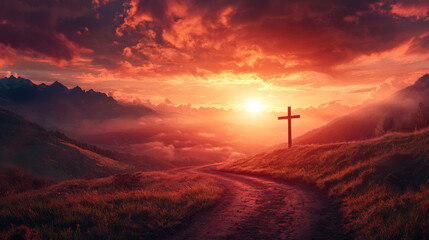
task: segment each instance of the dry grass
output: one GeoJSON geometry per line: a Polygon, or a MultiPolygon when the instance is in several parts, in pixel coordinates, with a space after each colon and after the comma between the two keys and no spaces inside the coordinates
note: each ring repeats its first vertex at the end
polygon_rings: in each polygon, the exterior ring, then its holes
{"type": "Polygon", "coordinates": [[[137,173],[128,175],[124,174],[100,179],[66,181],[46,188],[8,196],[0,199],[0,238],[12,238],[14,234],[40,237],[42,239],[139,239],[156,238],[174,230],[193,214],[212,205],[221,195],[222,189],[212,180],[195,174],[170,172],[158,172],[154,173],[137,173]]]}
{"type": "Polygon", "coordinates": [[[392,134],[384,137],[366,141],[320,145],[308,145],[296,146],[290,149],[282,148],[259,154],[249,158],[226,164],[221,168],[229,171],[262,174],[284,179],[303,181],[314,184],[328,192],[335,199],[339,201],[344,216],[346,231],[357,239],[429,239],[429,130],[411,134],[392,134]]]}
{"type": "Polygon", "coordinates": [[[0,197],[8,195],[13,194],[24,192],[30,190],[38,189],[47,187],[56,183],[55,180],[42,177],[27,173],[24,172],[20,169],[14,166],[10,165],[5,165],[0,171],[0,197]]]}

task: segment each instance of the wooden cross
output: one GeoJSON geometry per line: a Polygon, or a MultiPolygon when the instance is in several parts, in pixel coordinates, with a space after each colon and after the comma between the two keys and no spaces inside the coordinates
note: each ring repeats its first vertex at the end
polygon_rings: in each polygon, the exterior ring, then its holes
{"type": "Polygon", "coordinates": [[[278,120],[281,120],[288,119],[288,147],[290,148],[292,145],[292,139],[291,126],[291,122],[292,118],[300,118],[300,115],[291,115],[291,108],[289,105],[288,110],[288,116],[282,116],[278,117],[278,120]]]}

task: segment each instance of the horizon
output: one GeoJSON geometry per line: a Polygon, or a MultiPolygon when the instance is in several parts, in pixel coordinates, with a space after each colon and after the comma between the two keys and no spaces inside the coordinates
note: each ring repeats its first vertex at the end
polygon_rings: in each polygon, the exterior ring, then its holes
{"type": "MultiPolygon", "coordinates": [[[[142,107],[151,110],[138,118],[131,108],[131,115],[118,115],[108,118],[109,107],[93,103],[89,103],[108,115],[99,119],[87,119],[80,113],[72,111],[66,114],[75,121],[68,123],[67,119],[53,121],[42,113],[26,115],[29,119],[39,123],[45,128],[63,132],[70,137],[118,151],[141,155],[147,155],[156,159],[183,161],[191,162],[196,154],[205,161],[215,158],[222,161],[239,159],[288,142],[288,130],[286,122],[278,121],[278,117],[287,113],[274,111],[269,112],[257,102],[249,102],[242,110],[227,109],[212,107],[195,107],[190,104],[182,105],[176,105],[168,99],[161,103],[155,104],[149,101],[132,103],[119,101],[124,106],[142,107]],[[107,136],[123,139],[118,142],[107,140],[107,136]],[[82,116],[76,118],[72,115],[82,116]],[[149,113],[153,110],[154,114],[149,113]]],[[[402,100],[394,95],[384,99],[372,99],[358,106],[342,108],[341,114],[336,113],[338,103],[320,105],[316,108],[311,107],[303,109],[292,107],[292,113],[304,116],[294,121],[292,138],[302,142],[312,143],[316,141],[329,141],[329,134],[335,139],[345,141],[337,129],[331,129],[331,133],[325,131],[333,122],[337,122],[338,127],[345,126],[341,116],[356,121],[358,125],[364,123],[364,119],[358,121],[359,110],[363,109],[377,115],[382,114],[388,117],[395,116],[386,109],[377,113],[377,104],[390,104],[390,108],[407,108],[402,110],[403,116],[397,119],[398,124],[402,124],[400,118],[410,116],[415,110],[419,102],[427,103],[425,99],[413,99],[421,93],[411,93],[402,100]],[[310,140],[315,131],[318,140],[310,140]]],[[[378,130],[372,130],[376,125],[363,132],[367,132],[357,139],[371,138],[378,130]]],[[[46,84],[12,74],[7,79],[23,79],[28,80],[34,84],[46,84]]],[[[54,94],[50,101],[61,103],[63,96],[54,94]]],[[[429,75],[425,74],[415,81],[413,85],[422,79],[426,82],[429,75]]],[[[115,97],[102,92],[98,101],[106,97],[115,97]]],[[[80,86],[65,86],[60,82],[57,83],[70,90],[80,86]]],[[[396,126],[397,131],[410,131],[410,128],[403,129],[396,126]]],[[[86,93],[90,93],[92,89],[80,89],[86,93]]],[[[47,83],[47,86],[54,85],[56,82],[47,83]]],[[[51,103],[42,101],[42,106],[51,103]]],[[[54,108],[46,112],[58,111],[54,108]]],[[[360,133],[355,133],[351,135],[357,137],[360,133]]],[[[85,99],[79,96],[78,101],[85,99]]],[[[385,121],[378,116],[380,122],[385,121]]],[[[423,91],[427,89],[418,87],[423,91]]]]}
{"type": "Polygon", "coordinates": [[[321,2],[281,2],[267,1],[251,4],[240,1],[215,3],[164,1],[149,2],[134,0],[122,0],[82,2],[70,5],[65,2],[35,6],[23,0],[8,4],[8,12],[1,17],[0,31],[4,37],[0,38],[0,76],[14,74],[40,82],[60,81],[67,86],[79,85],[84,88],[107,93],[120,101],[162,103],[167,99],[177,105],[191,104],[196,107],[213,107],[238,111],[245,110],[252,104],[263,110],[283,112],[290,106],[303,109],[338,102],[338,109],[356,106],[375,98],[383,98],[411,84],[420,76],[428,71],[429,53],[426,49],[429,17],[425,14],[429,7],[424,1],[403,2],[365,1],[359,3],[321,2]],[[35,45],[25,39],[33,37],[39,40],[35,45]],[[49,11],[45,18],[38,14],[49,11]],[[326,31],[322,35],[319,29],[326,31]]]}

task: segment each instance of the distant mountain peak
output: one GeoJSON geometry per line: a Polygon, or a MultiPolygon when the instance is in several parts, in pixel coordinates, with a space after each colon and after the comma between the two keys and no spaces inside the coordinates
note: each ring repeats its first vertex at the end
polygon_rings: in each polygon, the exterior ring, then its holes
{"type": "Polygon", "coordinates": [[[47,86],[46,84],[42,83],[40,84],[36,87],[40,90],[44,90],[47,86]]]}
{"type": "Polygon", "coordinates": [[[67,91],[68,89],[68,88],[59,82],[57,81],[56,80],[53,84],[49,85],[49,88],[62,91],[67,91]]]}
{"type": "Polygon", "coordinates": [[[23,87],[33,86],[36,85],[29,80],[24,78],[18,77],[17,79],[16,77],[12,75],[9,77],[7,77],[0,79],[0,89],[8,89],[6,90],[13,89],[23,87]]]}
{"type": "Polygon", "coordinates": [[[49,86],[57,86],[66,87],[64,85],[57,81],[56,81],[49,86]]]}
{"type": "Polygon", "coordinates": [[[83,89],[78,86],[75,87],[70,90],[72,93],[84,93],[84,91],[82,90],[83,89]]]}

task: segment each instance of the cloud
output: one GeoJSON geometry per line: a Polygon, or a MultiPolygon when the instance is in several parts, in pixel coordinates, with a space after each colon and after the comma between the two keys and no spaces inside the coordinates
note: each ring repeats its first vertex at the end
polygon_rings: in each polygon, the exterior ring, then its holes
{"type": "Polygon", "coordinates": [[[15,50],[9,47],[0,44],[0,67],[4,67],[9,66],[14,64],[14,57],[16,54],[15,50]]]}
{"type": "Polygon", "coordinates": [[[51,32],[37,31],[27,27],[19,28],[10,25],[2,24],[0,27],[0,31],[2,35],[0,39],[0,42],[5,45],[18,50],[28,51],[52,58],[56,60],[71,60],[74,54],[72,48],[66,38],[62,35],[56,34],[51,32]]]}
{"type": "MultiPolygon", "coordinates": [[[[428,25],[423,17],[424,11],[418,13],[421,19],[416,20],[414,15],[405,14],[397,9],[418,8],[417,3],[404,6],[387,2],[365,1],[354,2],[340,1],[263,1],[250,3],[247,1],[218,1],[214,2],[198,1],[181,1],[181,8],[177,8],[177,1],[158,1],[154,4],[150,1],[133,1],[121,29],[132,29],[136,32],[152,30],[156,32],[156,41],[151,42],[158,52],[165,51],[180,53],[177,57],[158,59],[146,50],[141,49],[144,56],[149,56],[148,61],[153,60],[161,67],[165,64],[181,60],[181,64],[171,69],[171,73],[187,71],[194,74],[197,66],[211,72],[232,71],[237,73],[248,72],[256,72],[266,79],[277,73],[292,73],[305,70],[329,73],[332,66],[346,62],[360,56],[389,50],[419,35],[429,31],[428,25]],[[272,68],[278,64],[278,69],[272,68]],[[183,58],[184,54],[189,58],[183,58]],[[264,72],[268,67],[269,71],[264,72]]],[[[147,42],[149,38],[142,38],[147,42]]]]}
{"type": "Polygon", "coordinates": [[[2,11],[0,18],[0,44],[1,44],[37,57],[47,57],[57,61],[64,60],[68,61],[72,59],[75,54],[74,52],[73,45],[61,31],[58,31],[58,23],[67,19],[72,18],[80,17],[84,15],[91,3],[87,4],[84,0],[62,1],[58,1],[50,0],[38,2],[23,0],[17,0],[15,1],[3,1],[1,5],[2,11]]]}
{"type": "MultiPolygon", "coordinates": [[[[311,106],[306,108],[300,109],[296,109],[297,113],[303,115],[303,118],[311,119],[312,120],[310,125],[313,126],[322,125],[340,116],[351,112],[359,108],[361,106],[350,106],[343,104],[341,100],[336,100],[321,104],[316,107],[311,106]]],[[[310,127],[307,131],[312,129],[310,127]]]]}
{"type": "Polygon", "coordinates": [[[418,0],[416,1],[405,1],[396,3],[391,5],[392,9],[391,12],[400,16],[407,17],[414,17],[416,20],[425,19],[429,16],[429,3],[426,1],[422,0],[418,0]]]}
{"type": "Polygon", "coordinates": [[[230,72],[236,74],[242,73],[249,74],[255,73],[266,81],[277,77],[281,74],[292,74],[304,71],[335,75],[335,66],[346,63],[360,56],[388,51],[414,38],[409,53],[426,52],[427,38],[425,34],[429,33],[428,4],[424,1],[377,1],[373,0],[355,1],[322,0],[286,1],[269,0],[265,1],[203,1],[199,0],[171,1],[138,0],[92,1],[77,0],[69,1],[45,1],[38,5],[28,0],[19,0],[2,4],[7,11],[0,23],[0,42],[15,49],[59,60],[70,60],[80,52],[72,48],[72,44],[92,51],[82,55],[92,60],[91,64],[93,69],[104,68],[117,73],[158,77],[181,76],[185,74],[200,76],[230,72]]]}
{"type": "Polygon", "coordinates": [[[239,143],[233,143],[234,136],[221,126],[225,124],[214,120],[209,120],[213,114],[222,114],[224,118],[226,111],[218,110],[213,110],[212,114],[208,114],[209,111],[202,109],[201,110],[195,109],[191,112],[185,110],[179,106],[175,114],[160,113],[160,117],[155,118],[144,118],[137,120],[117,119],[109,121],[80,124],[76,127],[66,126],[68,132],[78,138],[108,148],[140,155],[146,155],[162,161],[164,160],[188,163],[205,163],[228,160],[240,156],[244,156],[244,152],[248,150],[246,146],[239,143]],[[201,132],[195,131],[200,128],[201,132]]]}
{"type": "Polygon", "coordinates": [[[413,54],[425,54],[429,52],[429,33],[418,37],[414,38],[409,49],[408,48],[408,53],[413,54]]]}
{"type": "Polygon", "coordinates": [[[377,89],[375,88],[377,87],[369,87],[371,88],[367,88],[355,90],[347,92],[348,93],[360,93],[371,92],[377,89]]]}
{"type": "Polygon", "coordinates": [[[166,145],[162,142],[156,141],[154,142],[150,142],[142,144],[131,144],[130,147],[133,148],[137,148],[132,152],[136,152],[143,155],[147,155],[158,159],[175,160],[176,158],[175,151],[175,147],[172,145],[166,145]]]}

